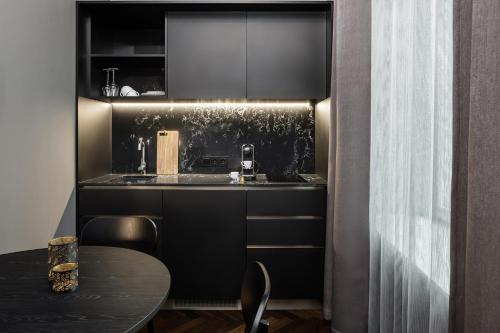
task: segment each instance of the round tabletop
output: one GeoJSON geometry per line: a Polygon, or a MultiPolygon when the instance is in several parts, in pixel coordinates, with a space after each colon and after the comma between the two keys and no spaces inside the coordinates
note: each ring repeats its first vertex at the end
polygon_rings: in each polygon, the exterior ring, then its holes
{"type": "Polygon", "coordinates": [[[51,291],[47,276],[47,248],[0,255],[0,332],[31,332],[136,332],[154,317],[167,298],[171,281],[169,271],[161,261],[149,255],[135,251],[121,248],[90,246],[80,246],[79,251],[79,289],[73,293],[56,294],[51,291]]]}

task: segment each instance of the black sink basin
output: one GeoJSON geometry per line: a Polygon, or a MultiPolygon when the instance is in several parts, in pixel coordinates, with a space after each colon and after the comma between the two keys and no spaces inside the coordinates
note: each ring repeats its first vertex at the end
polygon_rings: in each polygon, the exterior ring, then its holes
{"type": "Polygon", "coordinates": [[[157,175],[123,175],[125,176],[121,176],[121,180],[125,182],[146,182],[154,179],[157,178],[157,175]]]}

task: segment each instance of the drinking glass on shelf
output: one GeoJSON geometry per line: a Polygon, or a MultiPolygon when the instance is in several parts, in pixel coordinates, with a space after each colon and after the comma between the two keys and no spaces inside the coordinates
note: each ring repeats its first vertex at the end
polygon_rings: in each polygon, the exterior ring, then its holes
{"type": "Polygon", "coordinates": [[[119,87],[115,81],[115,72],[119,70],[118,68],[109,68],[112,74],[112,82],[110,88],[110,96],[114,96],[112,97],[119,96],[120,91],[119,87]]]}
{"type": "Polygon", "coordinates": [[[107,96],[105,97],[111,96],[111,88],[109,84],[109,78],[110,68],[105,68],[102,70],[106,72],[106,84],[103,88],[102,86],[102,92],[103,96],[107,96]]]}

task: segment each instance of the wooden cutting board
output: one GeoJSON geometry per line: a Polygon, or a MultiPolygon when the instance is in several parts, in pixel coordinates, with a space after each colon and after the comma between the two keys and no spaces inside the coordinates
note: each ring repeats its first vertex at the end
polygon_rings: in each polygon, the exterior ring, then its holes
{"type": "Polygon", "coordinates": [[[178,174],[178,161],[179,139],[179,131],[170,131],[164,130],[157,132],[157,174],[163,175],[178,174]]]}

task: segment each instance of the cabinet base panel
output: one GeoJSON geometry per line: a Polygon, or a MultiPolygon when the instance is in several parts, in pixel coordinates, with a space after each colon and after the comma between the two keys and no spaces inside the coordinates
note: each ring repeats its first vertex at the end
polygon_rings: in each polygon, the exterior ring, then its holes
{"type": "MultiPolygon", "coordinates": [[[[241,310],[241,304],[239,300],[198,300],[192,299],[188,300],[182,299],[173,300],[168,300],[161,309],[165,310],[204,310],[208,311],[219,310],[233,310],[237,311],[241,310]]],[[[321,300],[311,299],[270,299],[268,303],[267,310],[318,310],[322,309],[322,304],[321,300]]]]}

